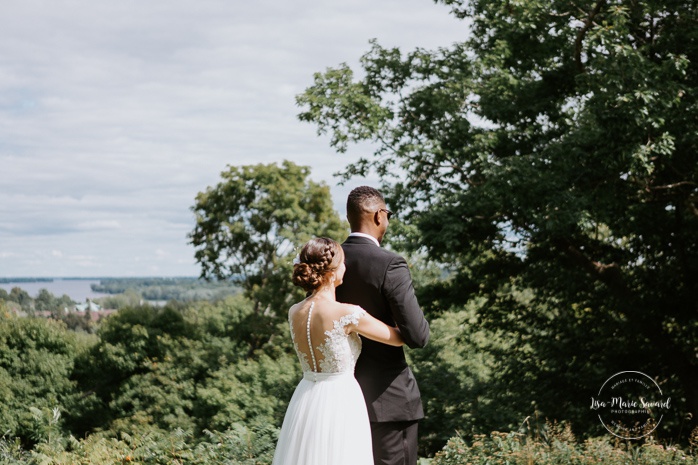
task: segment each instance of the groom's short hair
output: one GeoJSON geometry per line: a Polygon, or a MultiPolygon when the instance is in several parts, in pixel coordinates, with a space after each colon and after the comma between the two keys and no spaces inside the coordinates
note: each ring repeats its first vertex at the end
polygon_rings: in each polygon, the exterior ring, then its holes
{"type": "Polygon", "coordinates": [[[384,206],[385,202],[384,198],[378,190],[369,186],[360,186],[353,189],[349,194],[347,200],[347,218],[351,226],[352,230],[358,228],[361,218],[364,213],[369,213],[376,209],[384,206]]]}

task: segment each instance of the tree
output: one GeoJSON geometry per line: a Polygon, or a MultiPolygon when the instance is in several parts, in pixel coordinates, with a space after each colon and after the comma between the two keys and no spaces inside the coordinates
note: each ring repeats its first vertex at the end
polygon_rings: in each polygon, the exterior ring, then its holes
{"type": "Polygon", "coordinates": [[[34,302],[30,295],[24,290],[19,287],[13,287],[8,295],[7,300],[18,303],[23,311],[30,315],[34,315],[34,302]]]}
{"type": "Polygon", "coordinates": [[[289,303],[303,296],[291,284],[291,263],[300,246],[314,236],[325,236],[340,239],[346,236],[347,227],[334,210],[328,186],[309,180],[310,168],[285,161],[279,166],[275,164],[232,167],[222,173],[222,181],[197,195],[195,204],[192,208],[196,215],[196,225],[189,237],[196,250],[195,257],[201,268],[201,278],[234,279],[239,280],[247,296],[256,302],[257,314],[268,308],[284,315],[289,303]]]}
{"type": "Polygon", "coordinates": [[[57,319],[60,319],[65,316],[66,310],[74,305],[74,303],[70,297],[64,294],[62,297],[55,296],[46,289],[42,288],[38,292],[37,296],[34,300],[34,307],[36,311],[41,311],[50,312],[53,317],[57,319]]]}
{"type": "Polygon", "coordinates": [[[287,404],[299,378],[298,365],[286,327],[254,352],[249,349],[258,344],[254,326],[249,324],[249,317],[254,315],[254,304],[239,294],[218,302],[170,303],[163,307],[146,306],[123,309],[106,319],[97,330],[98,342],[76,358],[73,377],[77,382],[81,403],[66,419],[71,432],[77,437],[96,430],[109,435],[138,430],[169,431],[179,428],[200,439],[213,429],[247,426],[279,427],[287,404]]]}
{"type": "Polygon", "coordinates": [[[499,382],[510,383],[537,403],[544,414],[590,426],[584,399],[615,371],[638,369],[655,377],[678,403],[665,425],[675,426],[687,412],[698,419],[698,361],[696,357],[698,284],[698,130],[698,9],[695,2],[670,0],[620,2],[603,0],[547,1],[442,0],[457,18],[470,20],[471,39],[447,48],[409,52],[383,48],[375,42],[361,61],[363,78],[358,80],[346,64],[315,75],[314,84],[298,97],[302,120],[317,124],[319,134],[329,133],[333,147],[343,153],[351,143],[368,140],[377,144],[374,156],[346,167],[345,178],[373,170],[384,177],[389,201],[419,233],[412,237],[413,248],[424,248],[432,259],[450,265],[453,275],[433,296],[432,311],[482,295],[490,302],[480,310],[481,323],[511,334],[517,343],[510,367],[498,373],[499,382]],[[534,291],[528,300],[515,297],[528,289],[534,291]]]}
{"type": "Polygon", "coordinates": [[[74,374],[85,400],[81,410],[76,412],[70,420],[72,430],[80,434],[98,428],[115,431],[128,430],[149,425],[164,428],[193,429],[193,419],[188,416],[195,392],[195,380],[206,369],[200,360],[201,346],[198,339],[202,336],[196,325],[186,320],[183,312],[169,304],[163,308],[146,306],[123,309],[106,320],[98,329],[99,342],[77,359],[74,374]]]}
{"type": "Polygon", "coordinates": [[[81,401],[80,395],[75,390],[75,382],[70,379],[76,357],[89,347],[89,341],[65,330],[64,324],[49,319],[5,317],[0,316],[0,395],[3,400],[0,409],[0,423],[6,436],[20,438],[23,443],[32,444],[37,441],[37,432],[33,412],[49,411],[56,409],[64,412],[79,405],[81,401]]]}

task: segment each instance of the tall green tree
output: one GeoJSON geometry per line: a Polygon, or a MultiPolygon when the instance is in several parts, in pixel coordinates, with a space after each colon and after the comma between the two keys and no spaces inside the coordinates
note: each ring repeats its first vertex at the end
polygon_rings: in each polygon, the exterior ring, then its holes
{"type": "Polygon", "coordinates": [[[272,314],[284,314],[289,304],[303,295],[290,283],[292,261],[300,246],[314,236],[325,236],[340,240],[346,237],[348,227],[334,211],[329,186],[310,180],[310,168],[285,161],[280,164],[263,164],[244,166],[233,166],[221,173],[222,181],[197,195],[195,204],[192,208],[196,215],[196,225],[189,237],[196,250],[195,257],[201,268],[201,278],[238,279],[247,296],[255,301],[258,314],[270,308],[272,314]]]}
{"type": "Polygon", "coordinates": [[[0,315],[0,399],[0,424],[3,430],[3,435],[19,438],[24,444],[33,444],[39,439],[34,416],[36,412],[50,412],[54,409],[63,412],[69,411],[81,403],[80,395],[75,389],[76,383],[70,379],[76,357],[88,349],[91,343],[89,339],[65,330],[65,326],[60,322],[48,319],[8,317],[0,315]]]}
{"type": "Polygon", "coordinates": [[[353,142],[372,141],[377,147],[373,156],[347,166],[346,178],[373,170],[384,177],[391,205],[401,210],[403,219],[418,228],[412,247],[426,249],[431,258],[450,265],[454,276],[434,297],[432,308],[465,301],[479,294],[490,299],[480,312],[480,323],[510,333],[518,348],[509,370],[502,368],[497,377],[550,416],[590,422],[585,400],[616,370],[642,370],[655,377],[672,394],[674,426],[688,413],[698,419],[698,279],[698,66],[698,6],[695,1],[655,0],[621,2],[605,0],[553,1],[442,0],[457,18],[469,21],[470,39],[433,51],[420,49],[407,53],[373,44],[361,62],[361,79],[345,64],[315,75],[314,84],[298,97],[302,120],[317,124],[319,134],[329,133],[333,147],[343,153],[353,142]],[[514,290],[533,289],[532,299],[517,299],[514,290]]]}
{"type": "Polygon", "coordinates": [[[240,294],[215,303],[201,302],[182,304],[171,302],[164,307],[147,306],[122,309],[101,323],[97,332],[98,342],[76,358],[72,377],[76,382],[81,403],[65,417],[72,434],[79,436],[98,430],[110,435],[117,435],[122,432],[181,429],[201,439],[207,431],[246,426],[279,427],[286,407],[299,376],[298,367],[286,327],[285,332],[280,331],[264,344],[260,344],[254,321],[254,304],[240,294]]]}
{"type": "Polygon", "coordinates": [[[68,309],[73,307],[74,303],[70,297],[65,294],[60,297],[55,296],[46,289],[42,288],[38,292],[37,296],[34,300],[34,309],[37,311],[49,311],[56,319],[63,317],[68,309]]]}
{"type": "Polygon", "coordinates": [[[34,301],[31,297],[26,291],[19,287],[13,287],[7,297],[7,300],[14,302],[20,305],[22,310],[23,311],[30,315],[34,315],[34,301]]]}

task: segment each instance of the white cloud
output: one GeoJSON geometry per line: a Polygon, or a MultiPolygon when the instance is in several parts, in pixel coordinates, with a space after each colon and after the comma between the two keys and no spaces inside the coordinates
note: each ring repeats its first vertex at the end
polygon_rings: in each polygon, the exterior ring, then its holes
{"type": "Polygon", "coordinates": [[[446,46],[465,37],[464,24],[448,16],[446,8],[424,0],[401,0],[340,2],[298,1],[229,2],[222,0],[173,0],[97,2],[82,0],[11,0],[0,5],[0,271],[0,276],[179,275],[198,275],[186,234],[193,228],[192,206],[196,193],[217,182],[225,166],[287,160],[313,166],[313,177],[330,183],[339,210],[350,187],[337,187],[332,174],[363,153],[361,148],[350,155],[336,156],[323,138],[316,137],[314,127],[298,122],[294,97],[312,82],[312,74],[345,61],[355,65],[373,37],[385,45],[405,48],[446,46]]]}

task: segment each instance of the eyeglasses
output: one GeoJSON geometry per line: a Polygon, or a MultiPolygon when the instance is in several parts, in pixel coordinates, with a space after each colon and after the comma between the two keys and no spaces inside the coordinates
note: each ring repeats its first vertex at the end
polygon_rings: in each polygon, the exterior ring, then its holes
{"type": "Polygon", "coordinates": [[[387,213],[387,218],[389,221],[394,214],[394,213],[386,209],[379,209],[378,212],[379,212],[383,211],[387,213]]]}

